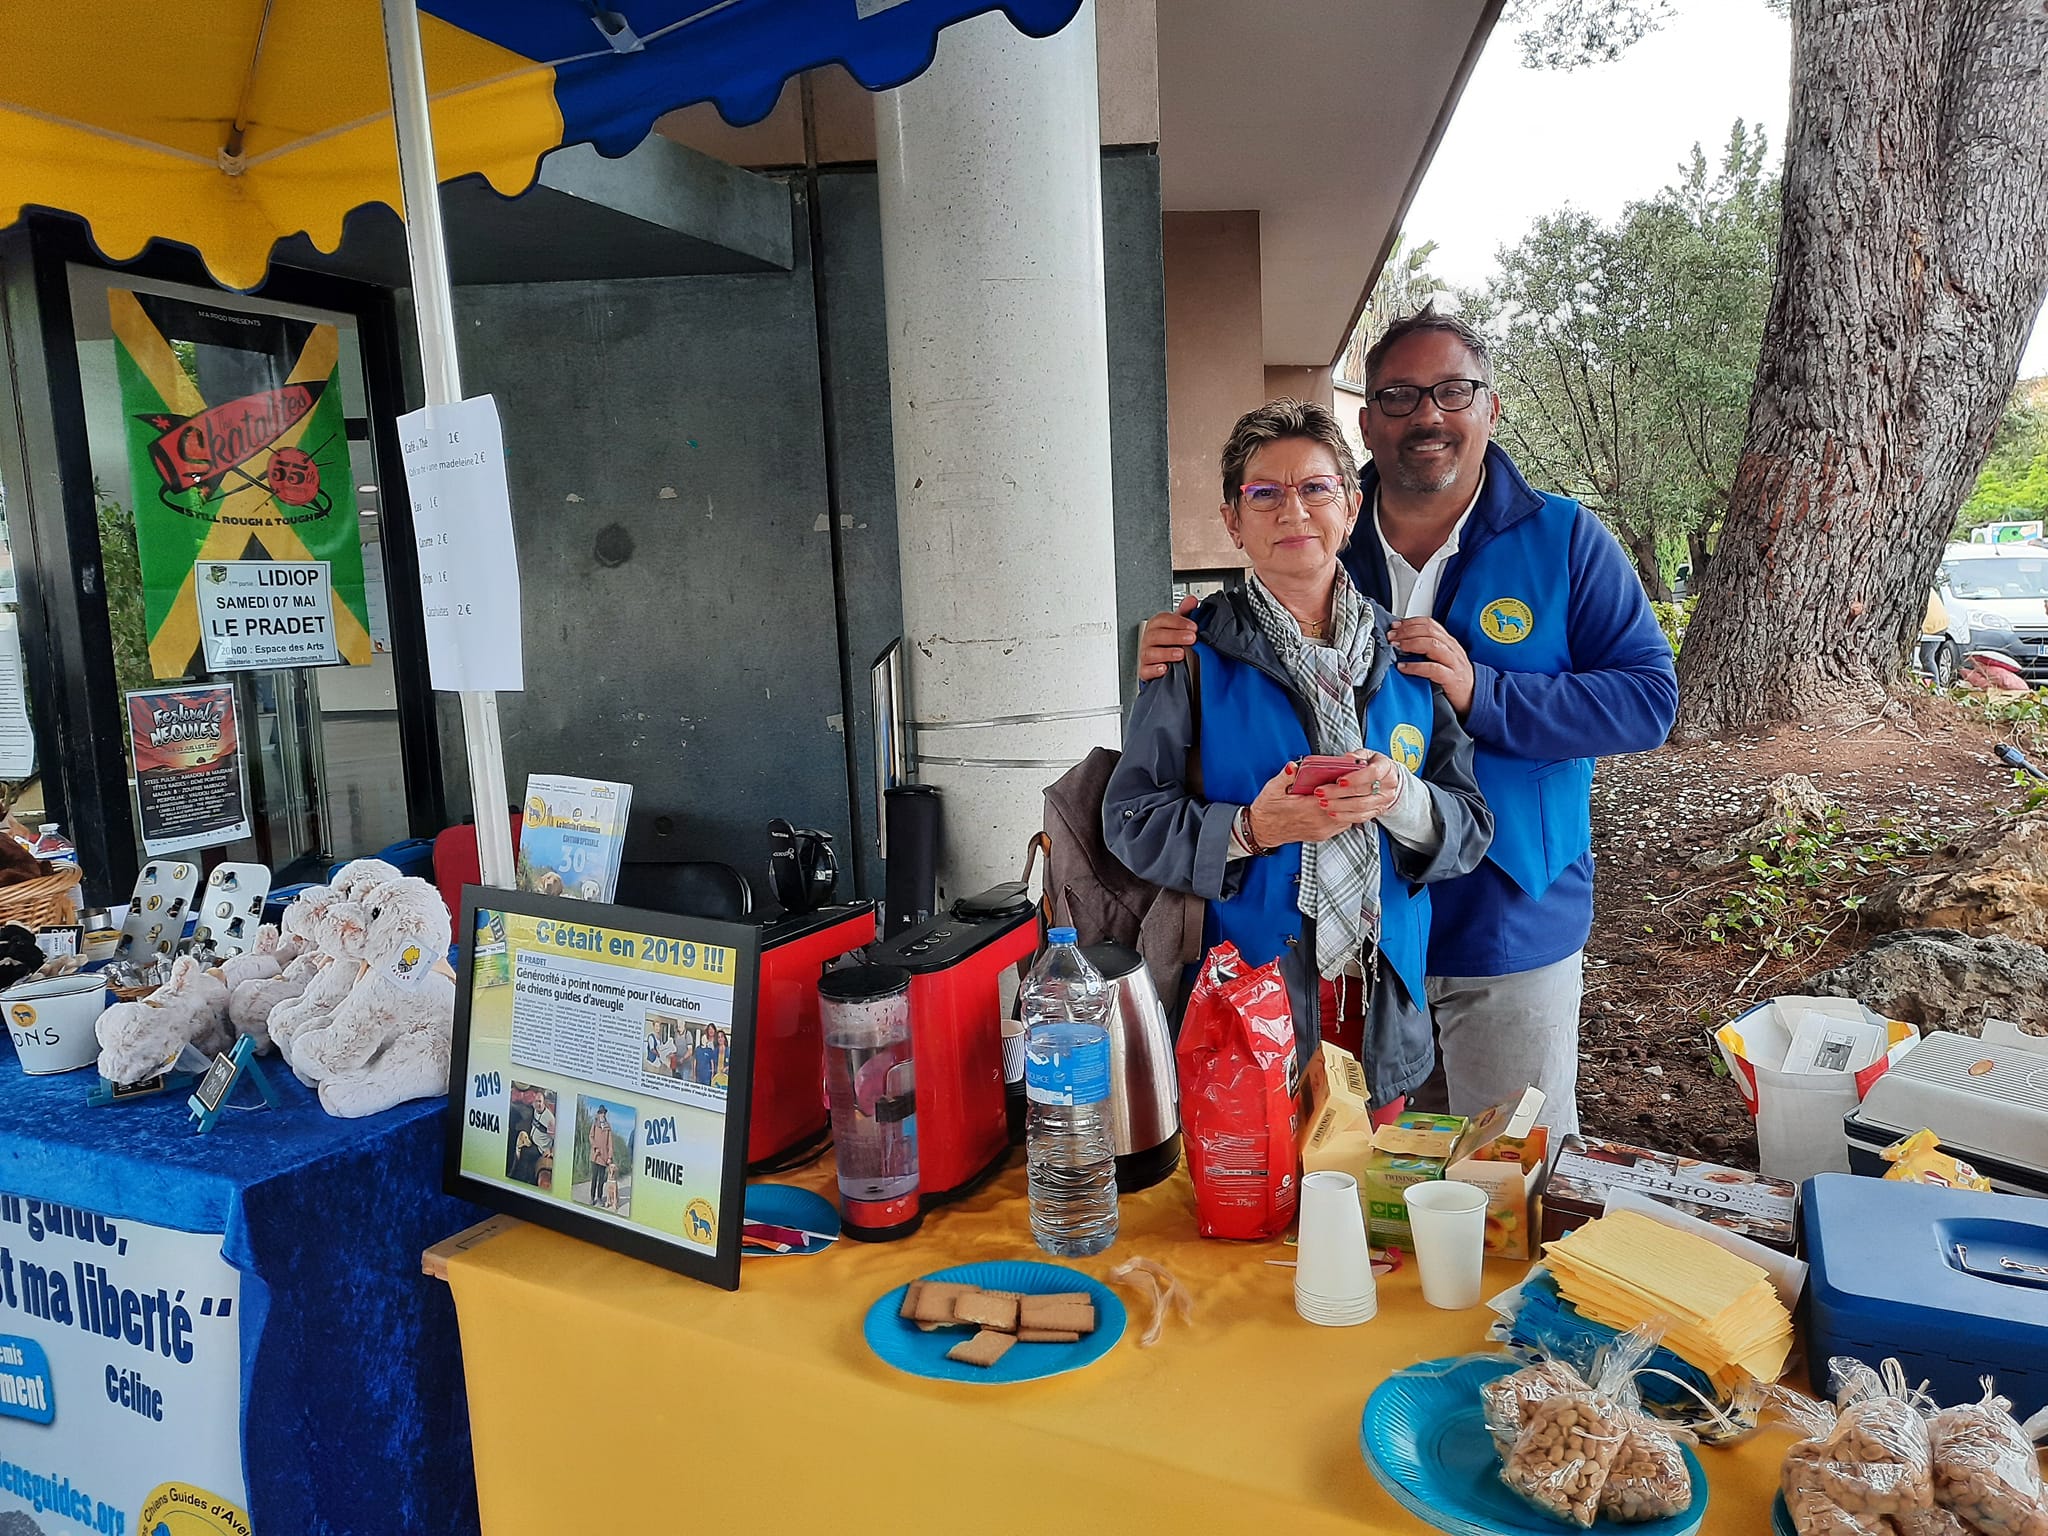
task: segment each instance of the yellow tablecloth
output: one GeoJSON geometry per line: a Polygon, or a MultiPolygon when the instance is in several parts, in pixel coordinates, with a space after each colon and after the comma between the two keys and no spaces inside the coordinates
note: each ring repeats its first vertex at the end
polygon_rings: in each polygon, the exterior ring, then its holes
{"type": "MultiPolygon", "coordinates": [[[[453,1257],[447,1266],[460,1320],[483,1526],[487,1536],[595,1531],[762,1532],[845,1529],[1039,1536],[1055,1523],[1129,1536],[1243,1531],[1317,1536],[1421,1529],[1368,1475],[1357,1444],[1362,1406],[1375,1385],[1406,1363],[1484,1348],[1485,1308],[1450,1314],[1424,1305],[1412,1265],[1381,1281],[1379,1317],[1355,1329],[1322,1329],[1292,1311],[1292,1270],[1264,1262],[1292,1255],[1282,1244],[1230,1244],[1197,1239],[1185,1174],[1122,1202],[1120,1239],[1108,1254],[1075,1265],[1104,1280],[1119,1261],[1142,1254],[1166,1265],[1196,1293],[1193,1327],[1174,1319],[1154,1349],[1138,1348],[1147,1306],[1127,1291],[1131,1330],[1097,1365],[1071,1375],[1018,1386],[981,1388],[913,1379],[879,1363],[864,1344],[861,1320],[874,1299],[904,1281],[955,1263],[1040,1257],[1026,1224],[1022,1171],[1014,1166],[975,1197],[933,1213],[911,1239],[873,1247],[844,1240],[817,1256],[746,1259],[739,1292],[729,1294],[537,1227],[522,1225],[453,1257]]],[[[1706,1536],[1756,1536],[1766,1530],[1784,1436],[1766,1433],[1734,1448],[1701,1451],[1713,1487],[1706,1536]]],[[[1489,1289],[1511,1285],[1522,1265],[1489,1264],[1489,1289]]],[[[829,1188],[829,1162],[797,1181],[829,1188]]]]}

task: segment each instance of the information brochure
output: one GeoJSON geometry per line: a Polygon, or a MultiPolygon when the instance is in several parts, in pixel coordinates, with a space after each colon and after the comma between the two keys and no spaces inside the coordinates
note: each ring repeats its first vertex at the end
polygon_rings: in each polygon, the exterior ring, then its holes
{"type": "Polygon", "coordinates": [[[135,794],[145,854],[151,858],[174,851],[225,845],[252,835],[245,759],[239,739],[233,684],[211,684],[128,693],[126,698],[135,772],[135,794]]]}
{"type": "Polygon", "coordinates": [[[632,798],[631,784],[551,775],[533,775],[528,778],[517,866],[517,888],[539,894],[610,903],[615,895],[632,798]]]}
{"type": "MultiPolygon", "coordinates": [[[[721,1212],[742,1188],[746,1128],[743,1099],[734,1115],[731,1086],[745,1077],[756,955],[744,947],[532,913],[574,911],[565,902],[501,896],[502,906],[474,910],[469,990],[459,1020],[455,1070],[462,1076],[459,1169],[463,1177],[521,1196],[519,1214],[573,1213],[709,1259],[718,1253],[721,1212]]],[[[593,917],[669,923],[686,936],[693,921],[604,908],[593,917]]],[[[736,1282],[738,1209],[733,1210],[732,1265],[736,1282]]],[[[725,933],[728,925],[699,923],[696,931],[725,933]]]]}

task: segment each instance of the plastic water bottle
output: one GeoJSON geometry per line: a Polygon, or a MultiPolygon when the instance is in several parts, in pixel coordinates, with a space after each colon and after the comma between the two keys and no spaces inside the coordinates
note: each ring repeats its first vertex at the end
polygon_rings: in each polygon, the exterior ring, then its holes
{"type": "Polygon", "coordinates": [[[1055,1256],[1078,1257],[1100,1253],[1112,1245],[1119,1231],[1114,1149],[1108,1116],[1111,1056],[1106,1020],[1111,996],[1106,982],[1080,952],[1074,928],[1054,928],[1049,933],[1050,946],[1023,986],[1021,1000],[1026,1029],[1027,1161],[1031,1227],[1039,1246],[1055,1256]]]}
{"type": "Polygon", "coordinates": [[[70,840],[63,836],[59,824],[54,822],[39,824],[38,835],[30,847],[30,851],[38,858],[57,865],[75,865],[77,861],[76,849],[70,840]]]}

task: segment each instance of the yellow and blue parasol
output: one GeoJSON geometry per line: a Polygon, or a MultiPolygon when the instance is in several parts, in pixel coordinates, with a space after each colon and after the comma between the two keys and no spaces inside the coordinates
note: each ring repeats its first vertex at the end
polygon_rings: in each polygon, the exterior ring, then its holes
{"type": "MultiPolygon", "coordinates": [[[[156,237],[195,247],[223,285],[249,289],[262,281],[274,241],[303,230],[322,251],[338,246],[346,213],[367,203],[401,204],[379,0],[109,0],[76,5],[8,2],[0,9],[0,225],[35,207],[83,216],[104,256],[126,261],[156,237]]],[[[525,191],[548,150],[585,141],[613,157],[633,150],[663,112],[709,100],[736,126],[765,117],[791,75],[835,61],[875,91],[903,84],[929,66],[941,28],[994,8],[1031,36],[1051,35],[1077,13],[1073,0],[696,0],[422,0],[418,7],[438,165],[443,178],[480,173],[504,196],[525,191]]]]}
{"type": "MultiPolygon", "coordinates": [[[[836,62],[872,91],[904,84],[930,65],[943,27],[999,8],[1022,33],[1047,37],[1073,20],[1081,0],[614,0],[98,0],[89,6],[0,0],[0,224],[38,207],[82,216],[103,256],[124,262],[157,238],[192,247],[223,286],[248,289],[263,282],[275,242],[303,231],[321,251],[337,249],[349,211],[376,202],[406,214],[426,400],[431,408],[461,397],[446,259],[433,187],[438,180],[479,173],[506,197],[526,190],[550,149],[584,142],[613,157],[632,151],[664,112],[709,100],[736,126],[765,117],[791,75],[836,62]]],[[[460,694],[474,805],[505,803],[504,769],[494,693],[460,694]]],[[[485,884],[509,887],[514,872],[506,821],[483,815],[477,829],[485,884]]]]}

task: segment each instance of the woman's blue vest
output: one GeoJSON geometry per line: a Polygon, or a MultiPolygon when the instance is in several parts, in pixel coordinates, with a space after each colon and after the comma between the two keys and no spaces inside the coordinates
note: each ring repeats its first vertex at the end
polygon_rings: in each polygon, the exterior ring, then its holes
{"type": "MultiPolygon", "coordinates": [[[[1472,660],[1498,670],[1555,675],[1572,670],[1568,631],[1570,538],[1579,512],[1575,502],[1546,494],[1543,507],[1484,542],[1453,566],[1454,589],[1448,608],[1439,603],[1445,629],[1464,646],[1472,660]]],[[[1560,874],[1590,849],[1590,793],[1595,763],[1591,757],[1555,760],[1524,757],[1475,741],[1475,777],[1496,818],[1489,858],[1532,898],[1540,897],[1560,874]]]]}
{"type": "MultiPolygon", "coordinates": [[[[1206,643],[1199,643],[1201,797],[1212,802],[1247,805],[1284,765],[1313,751],[1291,693],[1258,667],[1223,656],[1206,643]]],[[[1228,939],[1251,965],[1265,965],[1302,940],[1303,918],[1296,905],[1302,845],[1290,843],[1269,855],[1243,861],[1243,882],[1234,898],[1208,904],[1204,949],[1228,939]]],[[[1363,743],[1419,774],[1427,757],[1433,726],[1434,692],[1429,682],[1388,668],[1366,706],[1363,743]]],[[[1381,840],[1382,955],[1417,1004],[1422,1005],[1431,908],[1427,886],[1412,885],[1396,873],[1385,830],[1376,829],[1381,840]]],[[[1314,955],[1305,951],[1300,957],[1313,986],[1314,955]]]]}

